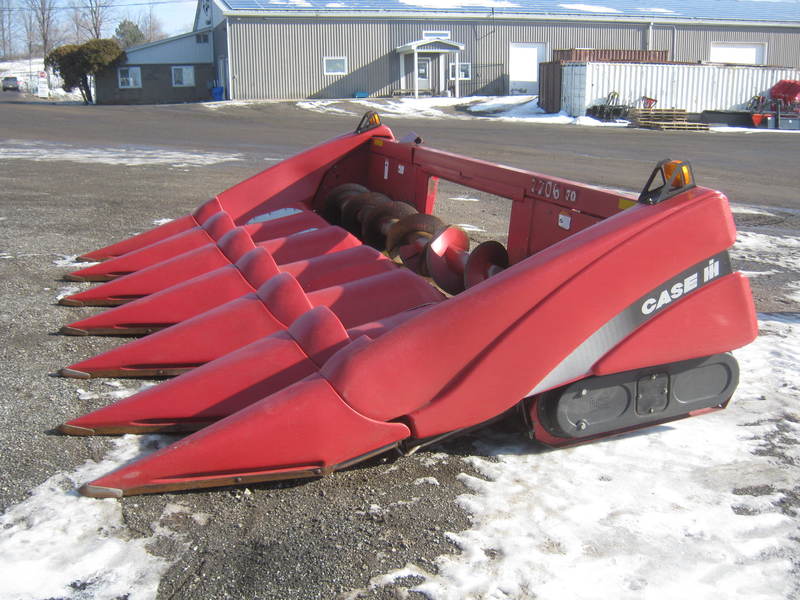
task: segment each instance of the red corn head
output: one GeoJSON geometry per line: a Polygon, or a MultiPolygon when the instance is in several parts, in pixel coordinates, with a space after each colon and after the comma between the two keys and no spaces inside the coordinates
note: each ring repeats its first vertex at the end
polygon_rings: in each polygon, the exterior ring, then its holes
{"type": "Polygon", "coordinates": [[[104,312],[70,324],[62,328],[61,333],[73,335],[142,335],[178,323],[254,291],[271,277],[281,272],[289,273],[297,279],[304,291],[314,291],[396,269],[396,264],[366,245],[356,247],[315,258],[278,266],[265,248],[254,248],[234,264],[225,266],[104,312]]]}
{"type": "Polygon", "coordinates": [[[385,273],[306,294],[294,277],[285,272],[271,278],[255,293],[246,295],[178,324],[71,366],[61,371],[64,376],[83,378],[107,376],[114,377],[171,376],[198,366],[289,326],[301,315],[315,306],[328,306],[347,328],[378,320],[414,307],[439,301],[444,297],[422,279],[404,270],[393,270],[385,273]]]}

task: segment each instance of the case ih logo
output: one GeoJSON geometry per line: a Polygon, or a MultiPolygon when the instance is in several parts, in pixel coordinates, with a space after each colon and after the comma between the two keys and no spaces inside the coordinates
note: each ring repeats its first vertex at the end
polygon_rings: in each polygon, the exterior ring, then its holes
{"type": "Polygon", "coordinates": [[[724,266],[722,258],[718,256],[709,260],[706,266],[698,266],[667,284],[667,286],[644,300],[641,305],[641,311],[643,315],[651,315],[665,306],[707,283],[723,274],[730,273],[730,265],[726,259],[724,266]]]}

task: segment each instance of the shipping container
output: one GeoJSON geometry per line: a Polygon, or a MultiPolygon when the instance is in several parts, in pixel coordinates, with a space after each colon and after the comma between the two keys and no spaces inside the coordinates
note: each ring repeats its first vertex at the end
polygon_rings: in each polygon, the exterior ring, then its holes
{"type": "Polygon", "coordinates": [[[699,113],[705,110],[744,110],[753,96],[766,96],[773,85],[783,79],[800,79],[800,69],[728,65],[644,64],[589,62],[563,63],[561,78],[561,109],[572,116],[584,115],[588,107],[604,103],[610,92],[618,92],[619,103],[634,107],[641,107],[643,97],[656,99],[655,108],[683,109],[691,113],[699,113]]]}

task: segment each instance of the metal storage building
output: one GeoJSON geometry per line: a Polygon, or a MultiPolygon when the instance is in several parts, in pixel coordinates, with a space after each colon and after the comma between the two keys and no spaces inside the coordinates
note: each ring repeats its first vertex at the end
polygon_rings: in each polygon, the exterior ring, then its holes
{"type": "Polygon", "coordinates": [[[538,63],[549,61],[554,48],[607,48],[623,50],[665,50],[672,61],[760,64],[800,68],[800,0],[734,0],[641,2],[637,0],[597,0],[597,4],[534,0],[198,0],[194,30],[213,29],[211,40],[217,81],[229,99],[304,98],[334,98],[418,93],[471,95],[480,94],[538,93],[538,63]]]}

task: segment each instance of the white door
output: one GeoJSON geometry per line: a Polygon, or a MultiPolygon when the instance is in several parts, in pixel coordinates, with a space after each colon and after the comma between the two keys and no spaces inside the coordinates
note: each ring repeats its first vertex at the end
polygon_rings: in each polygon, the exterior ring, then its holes
{"type": "Polygon", "coordinates": [[[418,67],[417,71],[418,83],[418,88],[421,90],[431,90],[431,58],[418,58],[418,67]]]}
{"type": "Polygon", "coordinates": [[[718,42],[711,42],[709,57],[710,62],[741,64],[746,64],[761,65],[765,64],[766,52],[766,45],[761,43],[718,42]]]}
{"type": "Polygon", "coordinates": [[[511,43],[509,50],[509,94],[538,94],[539,90],[538,75],[538,65],[546,59],[547,45],[543,43],[511,43]]]}

